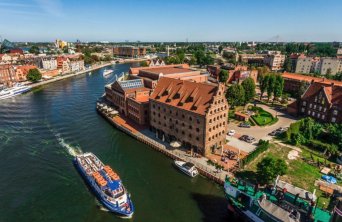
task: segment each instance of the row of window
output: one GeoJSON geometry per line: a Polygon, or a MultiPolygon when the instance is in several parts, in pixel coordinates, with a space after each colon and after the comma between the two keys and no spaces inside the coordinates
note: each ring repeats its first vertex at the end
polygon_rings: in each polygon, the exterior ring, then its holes
{"type": "Polygon", "coordinates": [[[224,135],[224,131],[220,132],[216,134],[211,137],[208,138],[209,141],[214,140],[214,139],[220,137],[218,136],[224,135]]]}
{"type": "Polygon", "coordinates": [[[221,111],[226,110],[227,106],[225,106],[227,105],[223,106],[219,108],[215,109],[211,111],[210,110],[210,114],[214,114],[221,111]]]}
{"type": "Polygon", "coordinates": [[[223,119],[221,118],[226,118],[226,114],[227,115],[225,112],[224,114],[216,117],[212,118],[209,119],[209,124],[210,124],[216,121],[221,120],[223,119]]]}
{"type": "Polygon", "coordinates": [[[211,131],[223,126],[225,126],[225,122],[218,124],[215,126],[212,127],[214,128],[209,128],[209,132],[211,132],[211,131]]]}
{"type": "MultiPolygon", "coordinates": [[[[152,121],[156,123],[157,123],[157,120],[155,119],[151,119],[151,121],[152,121]]],[[[174,129],[173,125],[172,125],[168,127],[171,129],[174,129]]],[[[200,129],[198,128],[196,128],[196,132],[200,132],[200,129]]],[[[193,128],[192,125],[189,125],[189,129],[192,129],[193,128]]],[[[158,121],[158,123],[160,126],[161,124],[162,126],[161,121],[158,121]]],[[[165,127],[167,127],[167,125],[165,122],[163,125],[165,127]]],[[[182,124],[183,127],[185,127],[184,121],[182,124]]],[[[178,129],[176,128],[175,129],[175,130],[178,134],[178,129]]],[[[176,119],[176,124],[178,124],[178,122],[176,119]]],[[[182,134],[184,134],[184,131],[182,131],[182,134]]]]}
{"type": "MultiPolygon", "coordinates": [[[[166,111],[166,110],[164,107],[164,111],[165,117],[164,115],[164,120],[166,120],[166,114],[167,116],[166,111]]],[[[191,121],[193,121],[193,117],[191,116],[188,117],[189,121],[193,122],[191,121]]],[[[200,121],[197,117],[196,120],[197,124],[201,123],[200,122],[200,121]]],[[[156,115],[156,112],[154,111],[151,113],[154,115],[156,115]]],[[[185,119],[185,115],[183,114],[182,113],[182,118],[185,119]]],[[[161,115],[162,114],[158,113],[158,117],[161,117],[161,115]]],[[[173,111],[169,110],[169,113],[172,114],[172,112],[173,111]]],[[[176,116],[178,116],[178,111],[176,111],[176,116]]],[[[172,120],[170,117],[170,121],[172,122],[172,120]]]]}

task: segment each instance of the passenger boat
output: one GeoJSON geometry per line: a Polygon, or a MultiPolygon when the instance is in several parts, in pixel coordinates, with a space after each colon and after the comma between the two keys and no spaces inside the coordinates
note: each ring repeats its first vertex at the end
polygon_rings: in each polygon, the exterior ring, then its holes
{"type": "Polygon", "coordinates": [[[120,178],[116,172],[112,170],[110,166],[104,164],[92,153],[88,152],[83,154],[77,155],[74,160],[74,164],[82,176],[95,194],[98,199],[109,211],[114,213],[122,217],[131,218],[134,212],[134,207],[129,194],[126,190],[120,178]]]}
{"type": "Polygon", "coordinates": [[[14,87],[10,88],[7,88],[0,91],[0,100],[9,98],[22,94],[30,90],[31,88],[31,87],[23,85],[18,83],[14,87]]]}
{"type": "Polygon", "coordinates": [[[243,221],[264,222],[291,222],[310,221],[314,222],[323,221],[329,222],[331,217],[329,212],[317,207],[316,201],[317,201],[315,194],[282,181],[277,178],[274,185],[261,190],[256,186],[248,184],[244,181],[233,179],[227,177],[224,186],[225,195],[228,200],[228,210],[243,221]]]}
{"type": "Polygon", "coordinates": [[[103,71],[103,75],[104,77],[108,76],[113,73],[113,70],[111,69],[106,69],[103,71]]]}
{"type": "Polygon", "coordinates": [[[179,161],[175,160],[177,161],[174,161],[174,165],[183,172],[189,176],[194,177],[198,175],[199,174],[197,169],[196,169],[195,165],[189,162],[179,161]]]}

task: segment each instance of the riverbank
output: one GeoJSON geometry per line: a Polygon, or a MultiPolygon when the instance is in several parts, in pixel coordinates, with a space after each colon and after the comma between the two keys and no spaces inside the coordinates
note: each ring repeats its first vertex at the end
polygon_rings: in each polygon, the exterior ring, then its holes
{"type": "Polygon", "coordinates": [[[37,83],[29,84],[30,87],[34,88],[47,84],[62,80],[79,75],[89,72],[94,71],[98,69],[112,65],[112,63],[110,62],[108,63],[103,64],[96,66],[91,67],[93,68],[83,70],[79,72],[67,74],[60,76],[58,76],[54,78],[42,81],[37,83]]]}
{"type": "Polygon", "coordinates": [[[214,181],[223,186],[226,176],[232,177],[231,173],[224,171],[218,171],[213,165],[209,165],[207,157],[193,157],[184,150],[180,149],[176,149],[172,147],[167,143],[155,137],[151,131],[146,127],[139,125],[135,124],[126,118],[121,116],[115,109],[111,107],[103,101],[98,101],[96,108],[99,114],[105,118],[109,123],[122,131],[128,135],[145,144],[160,152],[174,160],[179,160],[193,163],[197,168],[201,175],[205,176],[209,179],[214,181]]]}

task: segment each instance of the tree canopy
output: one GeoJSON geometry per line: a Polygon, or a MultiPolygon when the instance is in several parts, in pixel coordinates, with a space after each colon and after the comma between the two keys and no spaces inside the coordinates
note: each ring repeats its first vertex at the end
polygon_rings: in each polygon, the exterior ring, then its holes
{"type": "Polygon", "coordinates": [[[219,81],[223,83],[226,83],[228,79],[228,77],[229,75],[227,70],[221,69],[220,73],[219,74],[219,81]]]}
{"type": "Polygon", "coordinates": [[[39,81],[42,77],[42,75],[38,69],[30,69],[27,75],[27,80],[32,81],[30,82],[35,82],[39,81]]]}
{"type": "Polygon", "coordinates": [[[245,104],[245,93],[244,89],[241,85],[237,84],[233,84],[227,89],[226,96],[227,99],[230,106],[231,105],[232,107],[236,106],[243,105],[245,104]]]}
{"type": "Polygon", "coordinates": [[[255,88],[256,90],[256,88],[254,80],[250,77],[246,78],[242,83],[243,84],[241,84],[244,89],[245,93],[245,102],[251,102],[254,98],[256,94],[255,88]]]}
{"type": "Polygon", "coordinates": [[[278,175],[282,175],[286,174],[288,168],[286,162],[282,159],[270,157],[264,157],[257,165],[257,174],[260,182],[265,184],[270,183],[272,183],[278,175]]]}

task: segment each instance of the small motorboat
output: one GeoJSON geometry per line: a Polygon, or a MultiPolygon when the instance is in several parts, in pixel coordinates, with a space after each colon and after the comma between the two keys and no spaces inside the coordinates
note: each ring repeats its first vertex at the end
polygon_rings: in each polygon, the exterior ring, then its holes
{"type": "Polygon", "coordinates": [[[177,161],[178,160],[174,161],[175,166],[183,172],[189,176],[194,177],[198,175],[199,173],[194,164],[190,163],[191,162],[177,161]]]}
{"type": "Polygon", "coordinates": [[[106,77],[113,73],[113,70],[111,69],[105,69],[103,72],[103,76],[106,77]]]}

